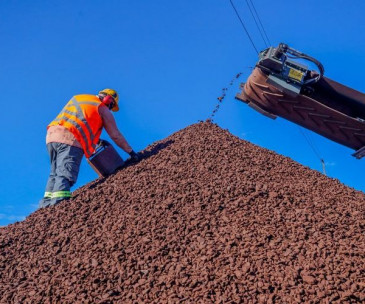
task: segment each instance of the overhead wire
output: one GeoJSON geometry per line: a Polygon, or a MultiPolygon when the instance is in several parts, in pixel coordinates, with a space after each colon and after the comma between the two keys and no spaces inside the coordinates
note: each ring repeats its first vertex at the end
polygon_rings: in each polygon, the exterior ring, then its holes
{"type": "Polygon", "coordinates": [[[259,22],[262,28],[264,34],[267,40],[269,47],[271,44],[271,43],[269,39],[265,29],[262,22],[261,23],[261,19],[258,14],[254,4],[252,0],[249,0],[253,8],[259,22]]]}
{"type": "Polygon", "coordinates": [[[259,54],[259,52],[254,43],[249,33],[240,16],[233,2],[231,1],[233,0],[230,0],[231,5],[233,8],[241,24],[249,39],[251,43],[257,54],[259,54]]]}
{"type": "Polygon", "coordinates": [[[321,156],[321,154],[315,144],[311,139],[309,135],[310,134],[305,134],[305,133],[302,129],[302,128],[298,126],[298,128],[300,132],[303,136],[314,153],[320,161],[322,165],[322,169],[325,176],[326,174],[325,162],[324,160],[321,156]]]}
{"type": "MultiPolygon", "coordinates": [[[[259,32],[262,39],[263,40],[266,47],[267,49],[268,45],[264,37],[262,30],[259,25],[256,19],[255,15],[252,10],[248,0],[246,0],[246,3],[253,18],[255,22],[257,28],[259,32]]],[[[251,3],[252,5],[252,2],[251,3]]]]}

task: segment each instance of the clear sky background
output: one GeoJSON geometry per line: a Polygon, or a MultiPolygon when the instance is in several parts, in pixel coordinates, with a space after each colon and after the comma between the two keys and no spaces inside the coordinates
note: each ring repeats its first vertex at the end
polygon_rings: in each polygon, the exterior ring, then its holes
{"type": "MultiPolygon", "coordinates": [[[[94,94],[107,86],[118,90],[120,97],[120,110],[115,116],[119,128],[136,151],[187,126],[209,117],[224,87],[230,88],[215,118],[215,122],[241,138],[289,157],[306,166],[322,172],[321,162],[301,133],[299,127],[282,119],[270,120],[233,98],[238,91],[239,80],[232,86],[227,85],[238,72],[243,72],[240,82],[246,80],[257,60],[257,55],[237,18],[229,0],[143,0],[137,1],[115,0],[66,0],[62,1],[44,0],[0,0],[0,38],[0,78],[2,114],[1,124],[2,134],[0,188],[0,225],[6,225],[23,219],[37,209],[38,201],[42,198],[49,171],[49,160],[45,144],[46,127],[73,95],[85,93],[94,94]]],[[[365,93],[364,71],[365,65],[365,0],[328,0],[286,1],[252,0],[273,46],[283,42],[318,59],[325,66],[325,76],[365,93]]],[[[361,191],[365,190],[364,178],[365,160],[357,160],[351,156],[352,150],[306,130],[326,164],[327,175],[361,191]]],[[[233,0],[258,49],[264,49],[265,45],[256,27],[245,0],[233,0]]],[[[84,159],[78,181],[73,190],[98,177],[84,159]]],[[[119,149],[124,159],[128,156],[119,149]]],[[[107,138],[105,131],[102,137],[107,138]]]]}

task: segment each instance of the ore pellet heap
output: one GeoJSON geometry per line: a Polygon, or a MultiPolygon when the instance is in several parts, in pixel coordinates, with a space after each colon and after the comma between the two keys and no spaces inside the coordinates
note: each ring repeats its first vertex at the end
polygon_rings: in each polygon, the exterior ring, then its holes
{"type": "Polygon", "coordinates": [[[213,123],[202,122],[190,126],[146,148],[139,163],[124,168],[108,178],[96,180],[75,191],[71,200],[49,208],[38,210],[21,222],[0,228],[0,303],[365,303],[365,195],[292,160],[238,138],[213,123]]]}

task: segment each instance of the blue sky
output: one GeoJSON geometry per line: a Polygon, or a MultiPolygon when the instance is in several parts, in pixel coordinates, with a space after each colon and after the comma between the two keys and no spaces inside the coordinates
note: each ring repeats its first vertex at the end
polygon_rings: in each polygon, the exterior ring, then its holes
{"type": "MultiPolygon", "coordinates": [[[[189,125],[208,118],[224,88],[238,72],[243,72],[240,81],[245,81],[251,71],[247,68],[256,64],[257,56],[242,28],[228,0],[160,0],[150,1],[98,0],[32,1],[1,0],[0,34],[2,42],[0,49],[0,81],[3,109],[1,122],[3,146],[0,152],[1,172],[0,225],[6,225],[23,219],[35,210],[42,196],[49,171],[49,161],[45,145],[46,126],[58,113],[66,102],[75,94],[89,93],[94,94],[106,87],[115,88],[120,94],[120,110],[115,116],[119,128],[136,151],[189,125]]],[[[326,76],[365,93],[363,70],[365,64],[365,22],[363,16],[365,1],[359,0],[344,1],[338,0],[277,1],[253,0],[272,45],[283,42],[320,60],[324,66],[326,76]]],[[[289,157],[302,164],[322,172],[321,163],[300,132],[299,127],[283,119],[271,120],[257,113],[246,105],[234,99],[240,82],[236,82],[230,89],[214,121],[239,137],[289,157]]],[[[365,190],[363,176],[365,160],[357,160],[351,156],[351,150],[306,130],[325,162],[327,175],[361,191],[365,190]]],[[[264,44],[244,0],[234,1],[258,49],[265,49],[264,44]]],[[[75,189],[98,177],[84,159],[75,189]]],[[[123,158],[128,156],[119,150],[123,158]]]]}

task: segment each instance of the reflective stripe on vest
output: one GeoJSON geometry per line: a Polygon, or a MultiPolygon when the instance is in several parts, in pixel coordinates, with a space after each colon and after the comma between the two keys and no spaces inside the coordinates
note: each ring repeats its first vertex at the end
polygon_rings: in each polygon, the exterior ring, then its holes
{"type": "Polygon", "coordinates": [[[87,158],[89,158],[94,151],[102,129],[102,120],[98,112],[98,108],[101,103],[97,97],[92,95],[77,95],[70,100],[56,118],[49,126],[55,125],[57,124],[62,125],[70,130],[81,145],[87,158]],[[82,110],[82,105],[85,105],[82,110]],[[95,100],[91,99],[95,98],[95,100]]]}
{"type": "Polygon", "coordinates": [[[78,103],[75,99],[76,98],[72,98],[71,100],[61,112],[54,121],[58,122],[59,121],[63,120],[68,122],[72,124],[75,128],[77,128],[86,144],[87,154],[90,155],[93,153],[89,150],[90,145],[94,149],[95,145],[93,145],[94,135],[91,130],[89,125],[85,118],[81,109],[78,103]],[[81,125],[77,124],[79,123],[71,117],[64,115],[65,113],[75,117],[81,121],[86,127],[88,132],[89,132],[90,141],[89,143],[89,139],[83,129],[81,125]],[[65,109],[71,106],[73,106],[76,108],[76,112],[72,112],[72,111],[65,109]]]}

